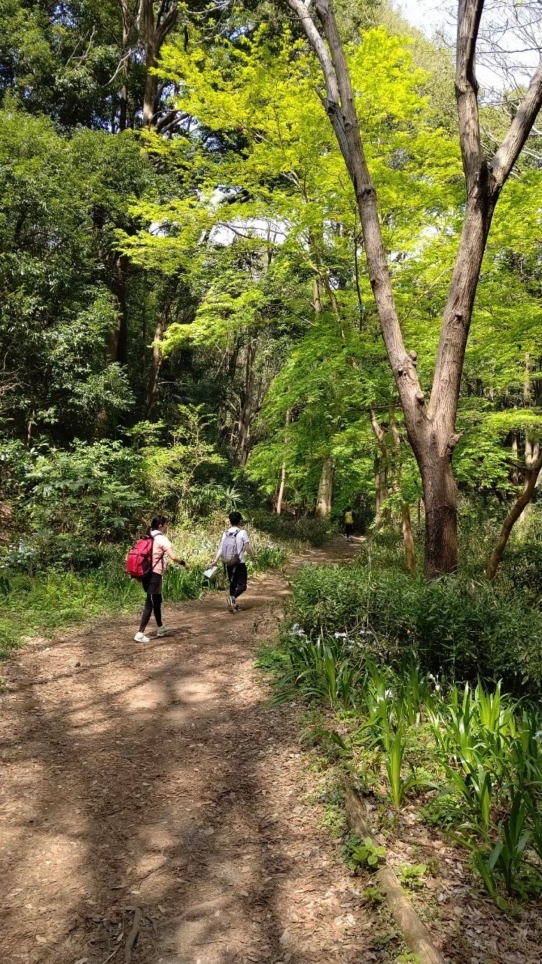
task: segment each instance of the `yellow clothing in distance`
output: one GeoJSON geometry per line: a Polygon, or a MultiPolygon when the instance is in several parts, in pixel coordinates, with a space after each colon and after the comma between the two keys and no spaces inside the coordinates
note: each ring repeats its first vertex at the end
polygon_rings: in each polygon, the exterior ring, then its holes
{"type": "Polygon", "coordinates": [[[345,524],[349,524],[349,525],[353,524],[353,513],[348,511],[346,511],[344,515],[344,520],[345,524]]]}

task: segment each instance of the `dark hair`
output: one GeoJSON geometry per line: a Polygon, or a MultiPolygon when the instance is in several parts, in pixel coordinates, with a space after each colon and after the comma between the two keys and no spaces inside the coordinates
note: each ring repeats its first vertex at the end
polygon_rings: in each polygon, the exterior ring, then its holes
{"type": "Polygon", "coordinates": [[[346,507],[344,511],[347,512],[351,512],[352,510],[351,511],[351,507],[350,505],[346,507]]]}
{"type": "Polygon", "coordinates": [[[229,520],[232,525],[235,526],[239,525],[242,521],[242,516],[240,512],[236,511],[232,511],[229,515],[229,520]]]}
{"type": "Polygon", "coordinates": [[[159,515],[153,518],[150,525],[147,530],[147,535],[151,535],[151,531],[156,530],[163,526],[167,523],[167,518],[163,515],[159,515]]]}

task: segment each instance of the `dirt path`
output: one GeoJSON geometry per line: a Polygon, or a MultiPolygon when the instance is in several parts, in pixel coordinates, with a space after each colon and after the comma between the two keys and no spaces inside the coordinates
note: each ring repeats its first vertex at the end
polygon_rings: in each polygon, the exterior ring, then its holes
{"type": "MultiPolygon", "coordinates": [[[[298,754],[298,709],[270,707],[264,681],[253,666],[255,648],[273,635],[288,588],[284,576],[270,575],[251,585],[241,614],[230,616],[218,594],[166,610],[176,635],[142,646],[132,643],[133,617],[70,633],[19,652],[5,667],[11,688],[1,697],[0,862],[0,961],[4,964],[101,964],[131,960],[133,964],[228,964],[250,962],[390,961],[397,956],[375,925],[375,912],[363,906],[328,834],[318,825],[318,809],[306,802],[316,780],[298,754]],[[140,930],[131,953],[128,938],[135,921],[140,930]]],[[[329,551],[312,553],[311,560],[346,558],[351,550],[338,540],[329,551]]]]}

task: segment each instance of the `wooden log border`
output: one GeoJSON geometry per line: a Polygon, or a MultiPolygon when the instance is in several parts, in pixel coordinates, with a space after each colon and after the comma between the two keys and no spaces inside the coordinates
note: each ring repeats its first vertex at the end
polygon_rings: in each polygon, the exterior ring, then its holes
{"type": "MultiPolygon", "coordinates": [[[[432,942],[429,932],[413,908],[396,875],[391,868],[384,863],[376,872],[376,878],[380,887],[384,893],[393,918],[403,934],[404,939],[410,950],[418,956],[420,964],[446,964],[445,960],[432,942]]],[[[345,783],[345,805],[349,826],[361,839],[370,838],[376,847],[379,844],[370,825],[359,797],[350,783],[345,783]]]]}

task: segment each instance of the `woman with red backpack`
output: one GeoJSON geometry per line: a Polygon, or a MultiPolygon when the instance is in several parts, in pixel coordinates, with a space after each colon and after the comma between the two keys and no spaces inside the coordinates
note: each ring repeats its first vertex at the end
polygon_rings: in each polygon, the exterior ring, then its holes
{"type": "Polygon", "coordinates": [[[171,631],[168,627],[163,625],[161,612],[163,575],[167,562],[166,556],[176,563],[187,569],[186,563],[176,555],[167,536],[167,520],[164,515],[153,518],[146,534],[146,540],[140,540],[128,556],[127,571],[136,578],[141,580],[146,595],[146,599],[138,631],[134,636],[134,640],[141,643],[147,643],[151,640],[144,633],[153,612],[156,620],[158,638],[168,635],[171,631]]]}

